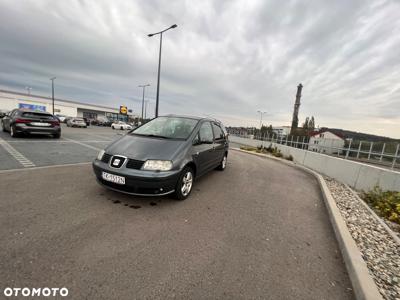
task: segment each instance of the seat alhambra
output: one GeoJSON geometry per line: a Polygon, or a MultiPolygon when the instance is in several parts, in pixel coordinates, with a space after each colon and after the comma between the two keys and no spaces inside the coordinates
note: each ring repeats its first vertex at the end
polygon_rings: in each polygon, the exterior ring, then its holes
{"type": "Polygon", "coordinates": [[[101,185],[112,190],[134,195],[147,196],[164,195],[174,193],[175,197],[180,200],[186,199],[191,193],[195,179],[214,169],[225,170],[227,161],[229,144],[226,131],[222,123],[214,119],[206,118],[179,116],[163,116],[154,119],[130,132],[111,144],[99,153],[93,164],[93,168],[98,181],[101,185]]]}

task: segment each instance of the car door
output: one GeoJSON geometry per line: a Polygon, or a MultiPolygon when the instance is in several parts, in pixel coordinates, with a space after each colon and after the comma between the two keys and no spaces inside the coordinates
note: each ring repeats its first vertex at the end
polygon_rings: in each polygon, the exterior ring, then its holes
{"type": "Polygon", "coordinates": [[[196,136],[193,141],[193,158],[196,164],[197,168],[197,175],[199,176],[203,174],[209,170],[213,167],[213,162],[215,158],[214,155],[214,150],[213,139],[214,139],[212,127],[210,122],[206,121],[201,125],[199,130],[196,136]]]}
{"type": "Polygon", "coordinates": [[[220,164],[225,154],[225,149],[227,145],[227,142],[226,137],[221,127],[217,123],[213,122],[212,124],[214,135],[214,144],[215,156],[214,154],[215,161],[212,163],[216,166],[220,164]]]}

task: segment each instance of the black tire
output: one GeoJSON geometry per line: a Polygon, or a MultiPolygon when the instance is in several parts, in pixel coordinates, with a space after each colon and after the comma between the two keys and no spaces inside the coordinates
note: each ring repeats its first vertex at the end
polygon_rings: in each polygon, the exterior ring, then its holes
{"type": "Polygon", "coordinates": [[[6,132],[6,130],[4,124],[2,122],[2,131],[5,132],[6,132]]]}
{"type": "Polygon", "coordinates": [[[120,130],[124,130],[123,125],[122,127],[121,125],[120,130]]]}
{"type": "Polygon", "coordinates": [[[190,194],[193,188],[194,180],[194,173],[193,169],[189,167],[185,167],[182,171],[177,182],[175,189],[174,198],[181,201],[184,200],[189,197],[190,194]],[[184,180],[190,179],[187,177],[190,172],[191,184],[189,188],[189,191],[184,192],[183,186],[184,184],[184,180]]]}
{"type": "Polygon", "coordinates": [[[10,133],[11,137],[15,138],[19,136],[20,135],[16,132],[15,127],[16,126],[11,125],[10,128],[10,133]]]}
{"type": "Polygon", "coordinates": [[[113,125],[112,127],[113,131],[115,128],[113,125]]]}
{"type": "Polygon", "coordinates": [[[54,134],[53,136],[55,139],[59,139],[61,136],[61,135],[59,132],[58,134],[54,134]]]}
{"type": "Polygon", "coordinates": [[[227,157],[227,153],[225,153],[223,158],[221,162],[216,169],[220,171],[224,171],[226,169],[227,157]]]}

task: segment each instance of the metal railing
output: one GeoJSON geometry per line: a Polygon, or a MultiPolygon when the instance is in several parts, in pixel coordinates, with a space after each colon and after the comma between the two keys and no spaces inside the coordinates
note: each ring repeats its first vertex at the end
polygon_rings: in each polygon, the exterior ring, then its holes
{"type": "Polygon", "coordinates": [[[351,140],[329,139],[312,139],[310,144],[310,137],[302,136],[279,135],[273,134],[254,135],[231,133],[230,134],[235,136],[280,144],[296,148],[320,153],[338,157],[345,159],[358,161],[377,165],[392,169],[400,169],[400,143],[392,142],[375,142],[351,140]]]}

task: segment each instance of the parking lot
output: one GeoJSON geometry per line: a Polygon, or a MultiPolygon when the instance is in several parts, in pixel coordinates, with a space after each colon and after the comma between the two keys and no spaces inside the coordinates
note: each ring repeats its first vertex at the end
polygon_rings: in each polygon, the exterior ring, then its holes
{"type": "Polygon", "coordinates": [[[99,151],[115,139],[119,138],[121,134],[125,134],[127,131],[117,130],[113,130],[108,127],[103,127],[91,126],[87,128],[73,128],[67,127],[63,124],[61,139],[55,139],[49,136],[32,136],[13,138],[6,132],[0,132],[0,162],[1,160],[0,170],[5,170],[29,167],[37,167],[54,165],[79,163],[92,161],[99,151]]]}
{"type": "Polygon", "coordinates": [[[0,270],[1,287],[68,287],[70,299],[94,298],[99,299],[142,299],[146,298],[211,299],[261,299],[353,299],[353,292],[315,179],[299,170],[278,162],[230,150],[227,169],[223,172],[214,171],[198,180],[189,199],[179,202],[168,197],[154,198],[134,197],[106,190],[96,183],[90,164],[81,164],[91,161],[102,148],[123,133],[100,127],[91,127],[87,129],[63,128],[61,140],[44,137],[11,139],[7,133],[1,133],[0,159],[1,163],[0,182],[1,197],[0,206],[0,270]],[[69,165],[48,168],[43,166],[69,165]]]}

